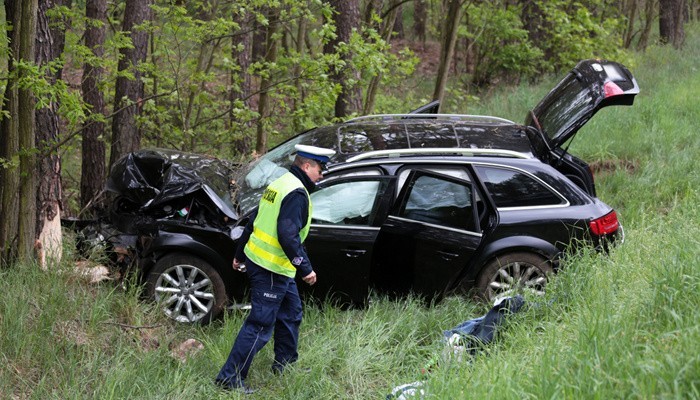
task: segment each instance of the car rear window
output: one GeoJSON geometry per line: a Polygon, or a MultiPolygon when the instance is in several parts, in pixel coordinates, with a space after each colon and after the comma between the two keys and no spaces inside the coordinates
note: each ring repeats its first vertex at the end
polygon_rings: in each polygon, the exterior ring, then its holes
{"type": "Polygon", "coordinates": [[[543,183],[537,179],[521,171],[505,168],[489,166],[476,166],[475,168],[495,203],[497,207],[502,208],[527,207],[540,206],[553,206],[566,204],[566,200],[554,192],[543,183]]]}
{"type": "Polygon", "coordinates": [[[573,124],[581,120],[586,113],[590,112],[593,97],[590,90],[586,90],[578,80],[572,75],[570,75],[564,80],[553,90],[559,90],[559,95],[549,103],[536,110],[536,114],[544,132],[551,140],[570,130],[573,124]]]}

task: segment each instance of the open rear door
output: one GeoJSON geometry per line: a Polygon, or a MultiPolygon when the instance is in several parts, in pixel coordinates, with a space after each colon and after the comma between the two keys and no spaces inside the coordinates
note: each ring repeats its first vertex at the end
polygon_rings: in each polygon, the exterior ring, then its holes
{"type": "Polygon", "coordinates": [[[469,263],[475,250],[483,238],[477,221],[476,196],[472,183],[427,171],[415,170],[410,172],[397,202],[381,227],[375,248],[371,277],[373,286],[381,292],[396,294],[404,294],[411,291],[427,299],[441,296],[444,290],[463,270],[469,263]]]}

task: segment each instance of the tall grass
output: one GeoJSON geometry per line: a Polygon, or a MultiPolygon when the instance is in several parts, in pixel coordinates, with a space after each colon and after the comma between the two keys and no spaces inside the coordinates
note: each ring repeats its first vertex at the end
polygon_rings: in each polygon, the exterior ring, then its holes
{"type": "MultiPolygon", "coordinates": [[[[700,119],[700,37],[695,26],[690,28],[686,50],[655,48],[637,56],[631,67],[642,89],[634,106],[606,109],[594,118],[574,141],[570,151],[603,167],[597,174],[598,196],[618,210],[626,229],[626,242],[607,257],[587,253],[568,261],[565,269],[554,278],[544,299],[530,299],[525,310],[513,316],[494,342],[467,360],[445,359],[441,331],[485,312],[487,307],[453,297],[429,308],[415,298],[394,301],[376,297],[366,310],[344,310],[328,306],[307,305],[302,327],[299,362],[280,377],[271,373],[272,347],[268,345],[255,360],[248,383],[260,389],[252,398],[325,399],[384,398],[394,385],[423,380],[427,399],[461,398],[536,399],[545,398],[700,398],[700,189],[699,162],[700,136],[696,130],[700,119]],[[430,364],[428,374],[420,371],[430,364]]],[[[220,392],[210,382],[225,359],[245,314],[236,311],[208,327],[179,326],[163,319],[151,304],[139,300],[138,291],[108,282],[94,286],[74,274],[67,263],[46,273],[31,264],[0,270],[0,398],[130,398],[145,399],[236,398],[240,395],[220,392]],[[191,337],[202,341],[204,349],[182,362],[172,356],[170,348],[191,337]]],[[[479,106],[516,121],[548,90],[547,86],[508,88],[479,106]]]]}

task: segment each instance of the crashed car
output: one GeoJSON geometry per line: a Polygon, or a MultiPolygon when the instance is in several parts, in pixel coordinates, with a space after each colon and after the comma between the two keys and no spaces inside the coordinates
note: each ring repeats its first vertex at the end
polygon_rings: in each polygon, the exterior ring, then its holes
{"type": "Polygon", "coordinates": [[[296,143],[332,148],[337,151],[311,199],[314,206],[311,228],[305,244],[318,278],[316,286],[298,285],[302,294],[343,303],[365,303],[371,291],[399,296],[411,292],[433,301],[451,293],[471,294],[487,300],[525,290],[542,294],[549,275],[558,270],[561,255],[585,245],[602,249],[624,238],[616,211],[596,197],[594,177],[586,162],[568,153],[564,146],[599,109],[612,105],[631,105],[640,88],[629,70],[616,62],[589,59],[578,64],[529,114],[523,124],[488,116],[435,114],[436,103],[409,114],[366,116],[300,133],[248,165],[233,166],[202,156],[159,150],[143,150],[121,160],[112,170],[107,187],[116,195],[109,218],[132,246],[149,296],[157,301],[168,316],[180,322],[205,322],[220,315],[227,305],[245,303],[247,277],[230,268],[238,239],[265,186],[288,170],[296,143]]]}

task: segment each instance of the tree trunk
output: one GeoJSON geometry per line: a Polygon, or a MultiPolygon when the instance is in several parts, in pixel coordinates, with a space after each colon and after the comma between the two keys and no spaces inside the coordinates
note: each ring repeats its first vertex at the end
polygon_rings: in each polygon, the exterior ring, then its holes
{"type": "MultiPolygon", "coordinates": [[[[260,83],[260,92],[258,108],[259,118],[257,126],[256,145],[256,152],[261,155],[267,151],[268,143],[267,131],[266,127],[267,121],[270,115],[270,104],[268,91],[273,80],[269,74],[265,74],[260,83]]],[[[269,24],[267,28],[266,41],[265,63],[269,65],[276,62],[278,45],[275,35],[279,22],[279,15],[277,10],[272,10],[269,19],[269,24]]]]}
{"type": "MultiPolygon", "coordinates": [[[[331,80],[342,87],[335,104],[335,118],[343,118],[362,109],[362,94],[360,88],[357,84],[352,84],[351,81],[358,82],[360,77],[358,72],[348,65],[352,65],[352,54],[340,54],[341,60],[344,61],[346,66],[342,70],[331,73],[331,80]]],[[[332,40],[324,46],[324,53],[329,54],[337,51],[337,46],[341,43],[349,43],[353,31],[359,27],[360,17],[358,0],[332,0],[328,2],[334,10],[334,18],[336,25],[336,38],[332,40]]]]}
{"type": "Polygon", "coordinates": [[[150,8],[151,0],[126,0],[125,11],[123,25],[123,31],[128,32],[134,48],[121,48],[118,69],[120,73],[128,72],[132,74],[133,78],[126,77],[121,74],[117,79],[116,84],[114,110],[115,114],[112,121],[112,141],[110,157],[110,167],[124,155],[140,148],[141,133],[136,124],[135,118],[140,113],[144,92],[144,85],[142,79],[142,74],[139,69],[140,64],[144,62],[147,54],[148,32],[141,27],[143,23],[152,19],[152,12],[150,8]]]}
{"type": "Polygon", "coordinates": [[[645,0],[644,10],[644,14],[642,32],[639,41],[637,45],[637,50],[645,50],[648,45],[653,23],[655,19],[656,15],[656,4],[657,0],[645,0]]]}
{"type": "Polygon", "coordinates": [[[13,159],[19,155],[18,108],[18,90],[15,84],[16,80],[16,68],[13,62],[12,54],[19,54],[19,32],[21,25],[15,25],[15,21],[21,21],[21,4],[18,8],[14,2],[6,2],[5,9],[7,24],[12,25],[14,29],[7,31],[8,44],[11,50],[8,60],[8,75],[11,79],[7,83],[2,104],[7,117],[0,114],[2,133],[0,143],[0,161],[7,162],[6,166],[0,166],[0,184],[2,196],[0,200],[0,245],[0,266],[4,266],[14,260],[17,255],[17,241],[18,213],[10,211],[19,209],[19,165],[14,163],[13,159]]]}
{"type": "Polygon", "coordinates": [[[637,18],[638,4],[639,0],[627,0],[623,2],[623,8],[622,13],[627,16],[627,24],[624,32],[623,33],[623,47],[627,49],[631,47],[635,34],[635,23],[637,18]]]}
{"type": "MultiPolygon", "coordinates": [[[[189,93],[187,100],[182,126],[186,134],[190,135],[190,143],[188,148],[184,149],[194,153],[196,146],[196,142],[197,136],[193,134],[193,127],[197,126],[202,109],[202,106],[197,104],[196,99],[197,95],[205,91],[205,80],[201,79],[195,88],[190,87],[186,89],[189,93]]],[[[208,74],[212,66],[216,51],[221,43],[221,39],[211,40],[199,44],[199,52],[196,67],[193,73],[195,76],[208,74]]],[[[198,12],[198,19],[203,23],[209,23],[212,19],[212,17],[218,14],[218,1],[209,2],[209,3],[198,12]]]]}
{"type": "MultiPolygon", "coordinates": [[[[19,123],[20,175],[18,240],[19,260],[26,262],[32,260],[36,234],[36,199],[37,191],[36,178],[37,164],[36,155],[32,151],[36,144],[35,129],[35,99],[33,93],[28,89],[19,89],[18,104],[19,108],[18,119],[19,123]]],[[[35,54],[38,1],[34,0],[22,1],[21,24],[19,42],[20,40],[19,60],[34,61],[35,54]]]]}
{"type": "Polygon", "coordinates": [[[393,27],[393,32],[396,38],[401,39],[405,37],[403,22],[403,5],[399,5],[396,9],[396,15],[393,27]]]}
{"type": "MultiPolygon", "coordinates": [[[[374,109],[376,94],[382,76],[380,72],[371,79],[367,89],[365,103],[363,109],[363,114],[367,115],[372,113],[374,109]]],[[[392,29],[395,25],[395,21],[399,12],[397,7],[392,7],[384,21],[380,32],[382,39],[388,42],[392,33],[392,29]]]]}
{"type": "Polygon", "coordinates": [[[548,26],[543,14],[540,4],[540,0],[521,0],[522,8],[521,17],[524,27],[528,32],[528,37],[534,46],[542,49],[545,53],[544,59],[550,59],[552,56],[551,51],[543,47],[546,38],[548,26]]]}
{"type": "Polygon", "coordinates": [[[427,17],[427,13],[425,4],[425,0],[414,0],[414,23],[413,28],[416,39],[420,42],[422,47],[425,47],[427,27],[426,23],[427,17]]]}
{"type": "Polygon", "coordinates": [[[365,0],[365,8],[363,14],[363,24],[366,26],[375,26],[374,17],[375,14],[379,16],[381,14],[383,1],[381,0],[365,0]]]}
{"type": "Polygon", "coordinates": [[[442,109],[445,89],[447,81],[449,68],[453,57],[456,42],[459,23],[462,11],[462,3],[458,0],[445,0],[446,4],[445,10],[447,14],[442,28],[441,43],[440,59],[433,98],[440,101],[440,109],[442,109]]]}
{"type": "MultiPolygon", "coordinates": [[[[251,64],[252,50],[251,44],[252,28],[252,14],[246,11],[241,14],[236,14],[234,17],[239,26],[239,32],[233,35],[232,40],[232,49],[231,56],[232,60],[236,60],[239,70],[231,72],[231,89],[229,94],[230,104],[230,126],[232,127],[241,122],[238,119],[235,112],[237,102],[241,101],[246,108],[251,108],[252,80],[248,70],[251,64]]],[[[232,146],[238,154],[248,154],[251,149],[251,138],[244,134],[233,139],[232,146]]]]}
{"type": "MultiPolygon", "coordinates": [[[[293,69],[293,74],[296,84],[296,94],[293,99],[293,106],[292,113],[295,113],[301,106],[304,102],[304,93],[301,76],[302,73],[301,64],[297,63],[293,69]]],[[[298,57],[302,58],[304,54],[306,33],[307,29],[307,20],[305,15],[301,15],[298,19],[297,31],[295,43],[295,50],[298,57]]],[[[298,118],[294,118],[293,125],[294,123],[294,131],[298,133],[302,128],[298,118]]]]}
{"type": "MultiPolygon", "coordinates": [[[[60,222],[61,208],[61,162],[58,154],[48,152],[59,136],[59,120],[57,111],[59,106],[57,102],[50,102],[47,107],[36,110],[35,114],[36,122],[36,146],[41,157],[38,161],[38,188],[36,202],[36,247],[39,263],[42,268],[46,268],[50,262],[55,263],[60,261],[62,250],[62,238],[60,222]]],[[[52,8],[62,6],[70,8],[70,0],[39,0],[38,7],[38,21],[36,35],[36,62],[38,66],[43,67],[60,57],[65,43],[65,28],[61,29],[47,15],[52,8]]],[[[49,83],[54,84],[61,78],[62,70],[60,69],[54,73],[47,71],[45,78],[49,83]]]]}
{"type": "MultiPolygon", "coordinates": [[[[90,119],[84,125],[82,135],[82,156],[80,190],[81,207],[84,208],[92,202],[93,207],[100,209],[105,206],[98,198],[103,186],[105,177],[106,150],[104,141],[101,137],[105,129],[105,123],[98,120],[90,119]]],[[[106,0],[86,0],[86,17],[97,24],[92,23],[88,24],[85,33],[85,44],[99,61],[104,55],[105,28],[107,7],[106,0]]],[[[96,116],[104,115],[104,97],[98,85],[102,79],[103,69],[98,60],[98,65],[93,65],[89,62],[85,62],[81,84],[83,99],[90,108],[89,113],[96,116]]]]}
{"type": "Polygon", "coordinates": [[[38,5],[38,0],[27,0],[19,2],[6,2],[6,15],[13,29],[8,37],[11,53],[8,63],[10,73],[6,91],[6,109],[9,119],[3,120],[3,144],[1,157],[6,160],[19,160],[4,170],[1,184],[3,185],[2,216],[0,223],[0,261],[3,265],[17,260],[24,263],[32,261],[35,242],[36,218],[36,181],[35,126],[35,100],[33,94],[29,89],[17,87],[17,82],[27,76],[27,71],[16,67],[15,62],[33,63],[35,59],[35,47],[38,5]]]}
{"type": "MultiPolygon", "coordinates": [[[[258,62],[264,60],[266,52],[266,35],[267,29],[255,19],[253,21],[253,33],[252,50],[252,58],[253,62],[258,62]]],[[[273,7],[269,6],[264,6],[258,11],[265,14],[271,14],[273,7]]]]}
{"type": "Polygon", "coordinates": [[[670,44],[675,48],[680,49],[683,45],[685,40],[684,21],[685,0],[659,0],[659,26],[660,40],[662,44],[670,44]]]}

